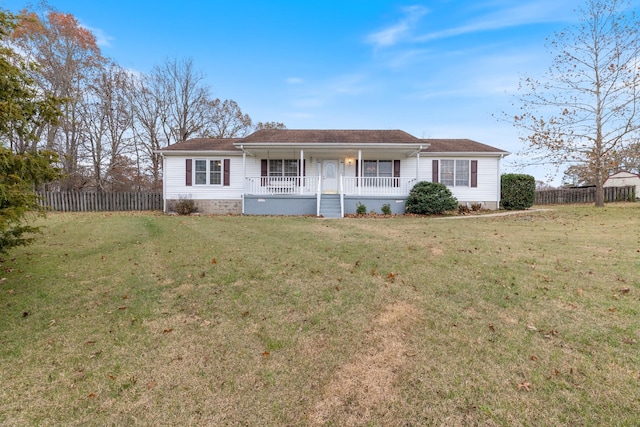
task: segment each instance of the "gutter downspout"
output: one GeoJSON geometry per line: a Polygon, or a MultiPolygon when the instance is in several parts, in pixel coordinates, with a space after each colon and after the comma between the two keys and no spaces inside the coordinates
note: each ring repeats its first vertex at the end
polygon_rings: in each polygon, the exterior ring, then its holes
{"type": "Polygon", "coordinates": [[[243,190],[241,198],[241,202],[242,206],[241,208],[241,212],[244,216],[245,212],[245,196],[247,184],[246,181],[246,152],[244,149],[243,145],[240,145],[240,149],[242,150],[243,154],[243,190]]]}
{"type": "Polygon", "coordinates": [[[358,151],[358,171],[359,171],[357,179],[358,191],[358,195],[362,194],[361,193],[362,183],[363,168],[362,167],[362,151],[360,148],[358,151]]]}
{"type": "Polygon", "coordinates": [[[419,169],[420,163],[420,152],[422,151],[423,147],[424,146],[420,145],[419,149],[416,153],[416,183],[419,182],[419,173],[420,167],[419,169]]]}
{"type": "Polygon", "coordinates": [[[501,177],[500,168],[501,160],[503,159],[505,155],[501,154],[499,160],[498,158],[497,177],[497,201],[496,210],[500,210],[501,194],[501,177]]]}
{"type": "Polygon", "coordinates": [[[166,158],[163,153],[160,153],[162,157],[163,171],[163,212],[165,215],[167,212],[167,205],[166,194],[167,194],[166,190],[167,180],[165,176],[164,175],[166,175],[165,170],[166,172],[166,158]]]}

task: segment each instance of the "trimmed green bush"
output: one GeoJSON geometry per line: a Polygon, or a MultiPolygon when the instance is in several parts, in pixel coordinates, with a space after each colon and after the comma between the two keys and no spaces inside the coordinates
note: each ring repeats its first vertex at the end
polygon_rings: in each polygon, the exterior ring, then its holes
{"type": "Polygon", "coordinates": [[[426,215],[439,214],[443,212],[457,209],[458,205],[458,201],[444,184],[423,181],[415,184],[408,196],[405,209],[407,213],[426,215]]]}
{"type": "Polygon", "coordinates": [[[525,174],[503,174],[501,177],[501,207],[506,210],[519,210],[531,208],[535,200],[535,177],[525,174]]]}
{"type": "Polygon", "coordinates": [[[359,215],[366,215],[367,213],[367,209],[365,205],[359,202],[358,201],[356,209],[356,213],[359,215]]]}

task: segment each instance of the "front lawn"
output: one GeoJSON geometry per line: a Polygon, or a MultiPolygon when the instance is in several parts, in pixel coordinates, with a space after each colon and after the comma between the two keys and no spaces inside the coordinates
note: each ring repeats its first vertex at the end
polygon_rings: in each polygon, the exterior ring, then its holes
{"type": "Polygon", "coordinates": [[[640,425],[640,204],[615,204],[599,210],[589,206],[565,207],[501,217],[480,216],[461,219],[407,217],[324,219],[226,216],[178,217],[138,213],[51,214],[37,223],[45,228],[34,245],[4,254],[0,269],[0,426],[90,425],[405,426],[440,425],[640,425]]]}

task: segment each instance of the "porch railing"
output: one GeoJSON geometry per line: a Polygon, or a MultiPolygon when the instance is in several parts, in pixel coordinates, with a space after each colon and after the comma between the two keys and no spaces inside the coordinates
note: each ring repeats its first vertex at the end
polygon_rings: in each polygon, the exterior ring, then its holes
{"type": "Polygon", "coordinates": [[[345,195],[360,195],[383,196],[406,196],[417,181],[416,178],[386,177],[342,177],[342,187],[345,195]]]}
{"type": "Polygon", "coordinates": [[[311,176],[291,176],[287,177],[247,177],[245,180],[245,193],[253,195],[263,195],[286,194],[297,195],[295,194],[311,195],[315,195],[319,184],[320,178],[311,176]]]}
{"type": "MultiPolygon", "coordinates": [[[[247,177],[245,181],[245,193],[252,195],[316,195],[321,189],[321,176],[292,176],[290,177],[247,177]]],[[[340,194],[347,195],[392,196],[406,196],[417,181],[416,178],[384,177],[380,178],[376,177],[342,177],[339,184],[340,194]]]]}

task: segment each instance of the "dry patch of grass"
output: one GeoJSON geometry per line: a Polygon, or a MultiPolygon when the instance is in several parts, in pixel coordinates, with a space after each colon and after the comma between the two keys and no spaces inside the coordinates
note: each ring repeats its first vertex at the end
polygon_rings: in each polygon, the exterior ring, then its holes
{"type": "Polygon", "coordinates": [[[361,344],[361,348],[350,363],[340,367],[323,390],[320,401],[316,403],[309,417],[311,424],[318,425],[342,425],[346,426],[365,425],[373,421],[388,423],[393,423],[395,414],[389,409],[399,396],[394,384],[397,379],[397,373],[406,363],[410,356],[405,340],[407,330],[414,324],[419,313],[414,306],[406,302],[398,302],[384,308],[383,312],[374,320],[371,327],[367,332],[367,339],[361,344]]]}
{"type": "Polygon", "coordinates": [[[0,425],[291,425],[578,425],[639,425],[640,337],[640,205],[622,204],[599,209],[583,206],[501,217],[476,217],[454,221],[420,218],[318,220],[309,218],[215,217],[173,217],[150,214],[52,214],[42,222],[46,230],[33,246],[15,250],[0,261],[0,425]]]}

